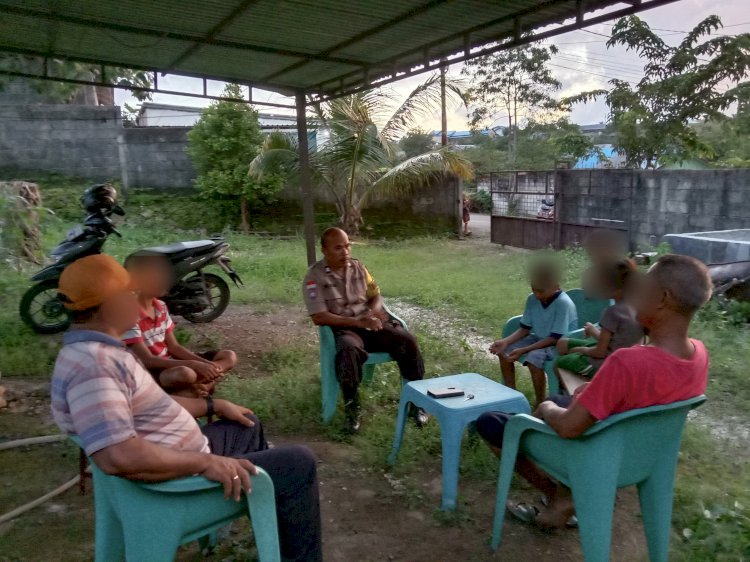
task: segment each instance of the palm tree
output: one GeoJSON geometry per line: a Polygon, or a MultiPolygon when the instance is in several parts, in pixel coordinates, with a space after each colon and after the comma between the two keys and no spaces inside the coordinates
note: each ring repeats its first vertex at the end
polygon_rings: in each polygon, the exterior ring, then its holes
{"type": "MultiPolygon", "coordinates": [[[[329,131],[331,139],[310,156],[312,180],[316,187],[328,190],[334,200],[342,227],[350,234],[357,234],[363,224],[362,211],[373,196],[394,196],[408,194],[433,179],[447,173],[466,179],[473,177],[472,165],[464,155],[450,147],[433,150],[398,163],[399,151],[397,140],[440,104],[440,77],[436,74],[415,88],[395,110],[390,109],[394,102],[393,97],[379,89],[339,98],[314,107],[318,127],[329,131]]],[[[249,173],[260,179],[269,174],[284,173],[289,181],[296,177],[298,164],[296,141],[286,134],[275,132],[266,138],[260,154],[251,162],[249,173]]],[[[447,90],[452,101],[465,100],[456,82],[448,82],[447,90]]]]}

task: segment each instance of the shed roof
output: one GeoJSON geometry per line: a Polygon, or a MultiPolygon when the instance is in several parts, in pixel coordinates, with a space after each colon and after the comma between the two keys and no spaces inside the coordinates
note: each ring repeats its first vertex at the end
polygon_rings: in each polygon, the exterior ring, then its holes
{"type": "Polygon", "coordinates": [[[288,94],[304,92],[322,99],[346,94],[489,52],[675,1],[669,0],[423,0],[233,0],[56,0],[0,0],[0,51],[136,68],[237,82],[288,94]]]}

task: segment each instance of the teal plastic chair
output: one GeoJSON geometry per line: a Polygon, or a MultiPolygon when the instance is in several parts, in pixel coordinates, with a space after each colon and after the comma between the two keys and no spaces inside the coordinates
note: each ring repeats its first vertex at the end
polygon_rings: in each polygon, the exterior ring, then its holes
{"type": "MultiPolygon", "coordinates": [[[[325,424],[331,423],[336,411],[340,387],[335,370],[336,345],[333,330],[327,326],[319,326],[320,353],[322,417],[325,424]]],[[[368,385],[373,378],[376,365],[393,361],[392,357],[387,352],[370,353],[363,367],[363,382],[368,385]]],[[[391,318],[399,322],[407,330],[407,324],[384,306],[385,310],[391,318]]]]}
{"type": "Polygon", "coordinates": [[[594,425],[581,436],[574,439],[562,439],[543,421],[524,414],[513,416],[506,425],[501,456],[492,540],[492,548],[497,549],[500,544],[507,500],[517,455],[520,451],[554,478],[571,489],[575,505],[584,557],[587,562],[609,561],[613,513],[617,489],[637,484],[650,562],[668,562],[674,478],[683,429],[688,412],[706,401],[703,395],[683,401],[634,410],[612,416],[594,425]]]}
{"type": "Polygon", "coordinates": [[[582,288],[574,288],[565,292],[575,304],[578,314],[579,328],[581,328],[587,323],[598,324],[604,311],[610,306],[614,304],[614,301],[610,299],[591,299],[586,296],[582,288]]]}
{"type": "MultiPolygon", "coordinates": [[[[595,300],[586,298],[582,289],[575,288],[565,292],[576,305],[579,330],[587,322],[598,323],[604,310],[615,302],[611,300],[595,300]]],[[[544,370],[547,376],[548,386],[548,395],[554,395],[560,393],[560,387],[558,379],[554,372],[554,359],[545,363],[544,370]]],[[[507,320],[503,328],[501,337],[505,338],[520,328],[520,323],[522,316],[518,315],[507,320]]],[[[583,331],[577,330],[567,335],[571,337],[583,337],[583,331]]],[[[524,362],[525,356],[521,356],[520,362],[524,362]]]]}
{"type": "MultiPolygon", "coordinates": [[[[179,546],[197,539],[202,548],[215,545],[215,533],[220,528],[243,516],[250,516],[260,562],[281,562],[273,482],[269,475],[258,466],[258,475],[251,477],[253,491],[238,502],[224,499],[222,485],[200,476],[187,477],[158,483],[137,482],[106,474],[98,468],[94,462],[90,462],[95,492],[95,562],[112,562],[122,560],[137,562],[151,561],[156,562],[173,560],[179,546]]],[[[78,437],[71,438],[80,447],[78,437]]]]}

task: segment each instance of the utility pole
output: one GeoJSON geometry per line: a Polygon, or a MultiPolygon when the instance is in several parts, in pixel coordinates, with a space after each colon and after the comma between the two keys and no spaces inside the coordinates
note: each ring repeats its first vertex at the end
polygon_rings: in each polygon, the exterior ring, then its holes
{"type": "MultiPolygon", "coordinates": [[[[441,146],[444,147],[448,145],[447,132],[446,88],[446,80],[447,66],[441,66],[440,71],[441,110],[441,146]]],[[[455,182],[456,189],[455,194],[455,202],[456,232],[458,237],[462,238],[462,222],[463,200],[463,190],[462,181],[458,178],[452,178],[455,182]]]]}
{"type": "Polygon", "coordinates": [[[447,138],[447,123],[446,100],[446,74],[447,70],[446,66],[441,66],[440,71],[441,104],[441,146],[445,147],[448,143],[447,138]]]}

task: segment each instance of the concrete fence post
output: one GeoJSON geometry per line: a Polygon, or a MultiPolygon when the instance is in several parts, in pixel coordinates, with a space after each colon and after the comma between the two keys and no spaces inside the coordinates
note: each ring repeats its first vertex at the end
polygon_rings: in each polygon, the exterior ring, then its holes
{"type": "Polygon", "coordinates": [[[117,140],[119,163],[120,170],[121,188],[123,194],[128,192],[130,186],[129,182],[128,167],[128,153],[127,143],[121,130],[117,136],[117,140]]]}

